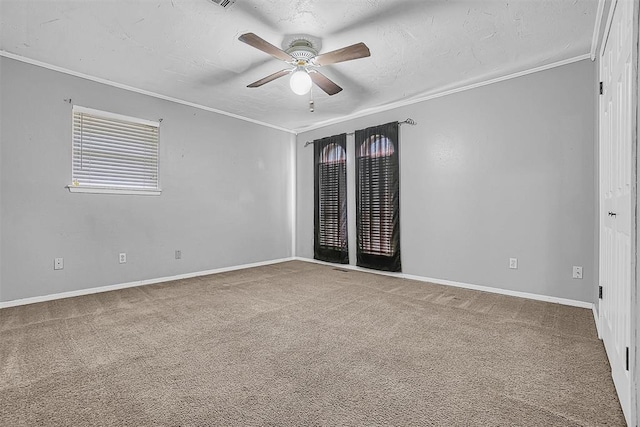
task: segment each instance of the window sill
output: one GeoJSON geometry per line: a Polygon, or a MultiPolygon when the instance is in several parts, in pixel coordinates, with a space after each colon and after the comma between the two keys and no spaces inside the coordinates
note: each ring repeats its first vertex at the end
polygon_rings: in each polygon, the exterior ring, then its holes
{"type": "Polygon", "coordinates": [[[69,185],[65,187],[71,192],[74,193],[84,193],[107,194],[134,195],[157,196],[161,194],[161,190],[146,190],[126,189],[110,188],[88,187],[82,187],[69,185]]]}

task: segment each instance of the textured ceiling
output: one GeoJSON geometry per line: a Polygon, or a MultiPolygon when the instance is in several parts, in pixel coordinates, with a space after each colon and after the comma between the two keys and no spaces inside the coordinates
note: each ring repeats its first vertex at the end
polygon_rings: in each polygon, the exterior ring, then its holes
{"type": "Polygon", "coordinates": [[[598,0],[492,0],[488,1],[362,0],[240,0],[226,9],[207,0],[18,0],[0,0],[0,49],[6,52],[100,78],[231,113],[291,130],[299,130],[382,106],[580,56],[589,53],[598,0]],[[359,42],[367,43],[372,57],[322,67],[321,71],[345,89],[331,98],[316,87],[313,91],[316,109],[313,114],[308,111],[309,96],[296,96],[289,89],[287,76],[252,90],[245,85],[284,68],[286,64],[237,40],[244,32],[252,32],[280,48],[286,36],[302,33],[318,37],[323,53],[359,42]]]}

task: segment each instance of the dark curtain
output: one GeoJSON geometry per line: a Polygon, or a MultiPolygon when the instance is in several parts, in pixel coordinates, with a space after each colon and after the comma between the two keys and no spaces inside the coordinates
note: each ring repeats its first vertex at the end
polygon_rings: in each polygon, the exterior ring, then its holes
{"type": "Polygon", "coordinates": [[[342,134],[314,141],[314,168],[315,172],[314,183],[314,259],[337,263],[348,264],[347,213],[346,168],[346,134],[342,134]]]}
{"type": "Polygon", "coordinates": [[[356,164],[356,213],[357,235],[357,266],[380,270],[396,272],[401,271],[399,208],[399,156],[398,123],[393,122],[387,124],[356,131],[355,136],[356,164]]]}

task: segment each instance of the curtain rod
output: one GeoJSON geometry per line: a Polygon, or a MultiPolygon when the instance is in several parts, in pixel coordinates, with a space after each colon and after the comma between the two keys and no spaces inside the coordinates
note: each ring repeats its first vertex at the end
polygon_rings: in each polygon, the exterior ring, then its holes
{"type": "MultiPolygon", "coordinates": [[[[413,125],[417,125],[417,122],[410,118],[405,119],[407,120],[397,122],[399,126],[404,124],[413,125]]],[[[305,147],[314,143],[314,141],[307,141],[304,146],[305,147]]],[[[354,132],[348,132],[350,133],[346,133],[346,135],[353,135],[356,133],[354,132]]]]}

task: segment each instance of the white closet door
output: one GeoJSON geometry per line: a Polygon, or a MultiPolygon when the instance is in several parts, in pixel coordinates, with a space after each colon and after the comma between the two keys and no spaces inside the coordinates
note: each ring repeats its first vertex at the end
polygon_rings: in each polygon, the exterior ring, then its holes
{"type": "Polygon", "coordinates": [[[603,288],[600,302],[601,324],[601,333],[611,366],[613,378],[626,419],[630,422],[631,400],[629,367],[631,288],[631,239],[632,223],[635,219],[631,204],[632,152],[632,80],[633,2],[629,0],[619,0],[614,4],[610,28],[602,51],[600,75],[604,91],[600,99],[600,284],[603,288]]]}

